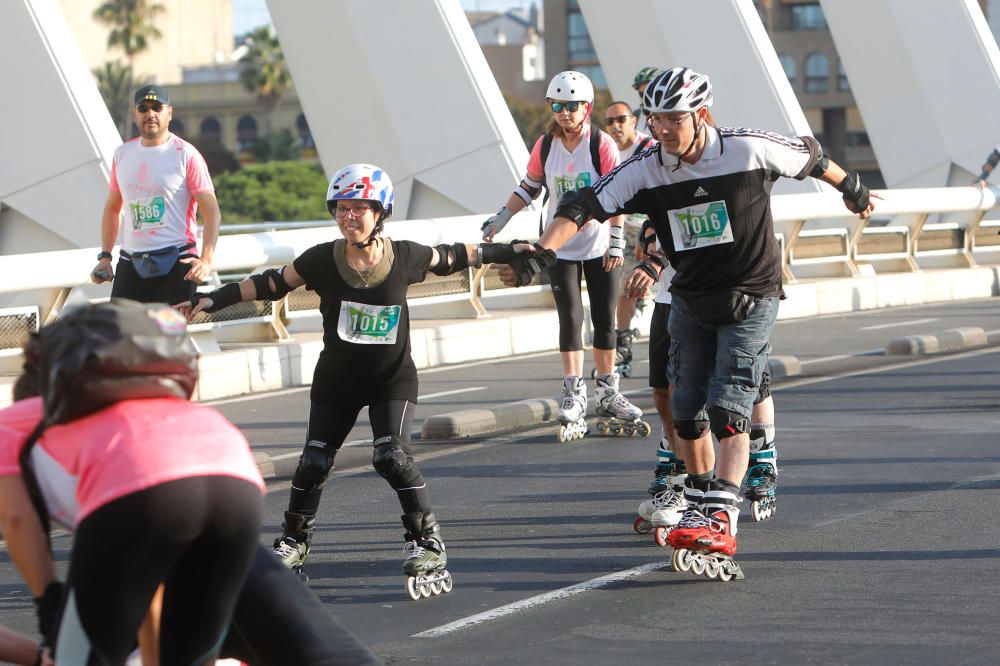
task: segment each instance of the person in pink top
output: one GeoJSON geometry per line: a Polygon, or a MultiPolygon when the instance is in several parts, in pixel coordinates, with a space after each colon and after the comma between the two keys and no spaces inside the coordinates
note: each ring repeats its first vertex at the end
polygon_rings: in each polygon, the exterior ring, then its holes
{"type": "MultiPolygon", "coordinates": [[[[562,403],[558,414],[560,442],[584,437],[588,430],[585,418],[587,407],[586,386],[583,379],[583,343],[581,332],[584,311],[581,293],[581,280],[586,279],[593,330],[597,416],[626,422],[613,428],[616,434],[627,427],[630,432],[643,413],[618,392],[619,377],[614,370],[616,343],[614,314],[620,286],[625,244],[622,216],[614,216],[607,225],[596,221],[585,225],[557,251],[554,263],[548,266],[548,275],[559,318],[559,344],[564,374],[562,403]]],[[[619,165],[618,148],[610,136],[591,125],[589,120],[594,98],[593,85],[583,73],[567,70],[556,75],[547,87],[546,100],[553,114],[546,133],[537,140],[531,152],[525,177],[497,213],[486,220],[482,227],[484,240],[491,241],[514,215],[538,197],[544,185],[550,193],[545,214],[545,227],[552,223],[558,199],[566,192],[592,186],[619,165]]],[[[597,425],[606,432],[607,422],[603,421],[597,425]]]]}
{"type": "Polygon", "coordinates": [[[160,626],[161,663],[201,663],[216,655],[255,552],[261,518],[263,483],[244,436],[218,412],[188,401],[197,378],[196,355],[186,335],[185,320],[170,308],[122,301],[75,308],[37,334],[37,369],[42,398],[24,399],[5,411],[0,422],[0,481],[5,492],[20,486],[7,479],[22,480],[39,519],[12,521],[25,526],[26,534],[8,535],[10,500],[0,513],[12,558],[36,596],[43,635],[53,640],[59,606],[64,607],[55,642],[57,663],[125,663],[158,585],[165,585],[160,626]],[[50,518],[76,533],[64,594],[56,581],[43,543],[50,518]]]}
{"type": "Polygon", "coordinates": [[[118,146],[113,156],[108,196],[102,217],[101,250],[90,278],[96,283],[112,281],[112,296],[147,302],[175,303],[192,297],[197,284],[209,276],[221,219],[221,214],[205,160],[194,146],[168,131],[172,110],[166,90],[156,85],[146,85],[135,93],[134,119],[141,136],[118,146]],[[112,270],[112,249],[119,234],[123,210],[126,221],[117,266],[112,270]],[[201,255],[197,254],[196,219],[199,207],[205,222],[201,255]]]}

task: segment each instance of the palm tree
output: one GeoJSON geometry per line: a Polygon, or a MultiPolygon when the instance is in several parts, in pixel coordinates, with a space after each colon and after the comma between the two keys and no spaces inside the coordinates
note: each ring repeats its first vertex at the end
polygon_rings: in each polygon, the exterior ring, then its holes
{"type": "Polygon", "coordinates": [[[272,115],[282,95],[291,88],[292,80],[279,42],[272,26],[262,26],[253,30],[246,38],[247,51],[240,59],[241,69],[240,78],[247,90],[256,94],[265,112],[264,124],[265,138],[272,134],[272,115]]]}
{"type": "Polygon", "coordinates": [[[160,3],[153,3],[148,0],[106,0],[95,10],[93,15],[96,20],[112,28],[108,38],[108,48],[121,48],[128,60],[130,68],[134,66],[135,55],[146,50],[151,40],[160,38],[161,34],[154,24],[155,17],[166,10],[160,3]]]}
{"type": "Polygon", "coordinates": [[[130,65],[124,65],[119,61],[105,62],[103,67],[93,70],[101,96],[105,102],[115,124],[124,139],[129,138],[129,128],[132,120],[130,111],[132,104],[132,93],[134,85],[132,69],[130,65]]]}

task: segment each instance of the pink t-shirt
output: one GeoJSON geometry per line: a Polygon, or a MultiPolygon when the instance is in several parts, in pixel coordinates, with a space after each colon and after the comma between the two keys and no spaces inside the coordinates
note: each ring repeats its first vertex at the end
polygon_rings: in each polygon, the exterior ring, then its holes
{"type": "MultiPolygon", "coordinates": [[[[538,139],[532,150],[527,169],[529,174],[541,174],[544,170],[549,197],[545,217],[545,228],[554,220],[559,197],[565,192],[595,185],[600,176],[594,169],[590,151],[590,140],[591,124],[585,123],[582,140],[572,153],[567,150],[560,138],[554,136],[544,169],[541,163],[541,146],[544,136],[538,139]]],[[[557,258],[575,261],[585,260],[603,256],[608,250],[610,234],[609,225],[591,219],[569,240],[557,250],[557,258]]],[[[607,174],[619,164],[618,149],[612,138],[601,130],[599,152],[602,174],[607,174]]]]}
{"type": "Polygon", "coordinates": [[[157,146],[145,147],[138,138],[122,144],[114,152],[109,189],[122,193],[125,226],[122,247],[129,252],[153,250],[171,246],[182,246],[196,241],[196,221],[197,203],[193,195],[214,190],[205,160],[191,144],[172,134],[166,142],[157,146]]]}
{"type": "MultiPolygon", "coordinates": [[[[198,476],[230,476],[256,484],[263,492],[264,484],[246,441],[241,432],[216,410],[183,399],[163,398],[120,402],[71,423],[48,427],[32,451],[31,460],[52,520],[72,529],[97,508],[125,496],[167,482],[198,476]]],[[[19,455],[25,441],[42,417],[42,403],[40,397],[21,401],[0,412],[0,475],[20,475],[19,455]]]]}

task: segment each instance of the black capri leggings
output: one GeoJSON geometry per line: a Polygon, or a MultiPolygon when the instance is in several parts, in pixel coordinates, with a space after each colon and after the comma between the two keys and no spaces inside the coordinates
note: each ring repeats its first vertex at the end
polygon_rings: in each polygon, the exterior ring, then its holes
{"type": "Polygon", "coordinates": [[[581,277],[586,279],[589,297],[593,330],[593,347],[599,349],[615,349],[617,340],[614,327],[614,318],[621,278],[621,266],[608,271],[603,269],[603,256],[592,259],[583,261],[560,260],[548,269],[550,282],[557,309],[560,327],[559,344],[561,352],[582,350],[581,326],[583,322],[583,307],[581,291],[581,277]]]}
{"type": "Polygon", "coordinates": [[[69,591],[55,651],[59,665],[123,664],[135,645],[135,638],[159,583],[165,585],[160,630],[160,663],[164,666],[197,664],[216,656],[256,548],[262,513],[262,495],[257,486],[245,480],[224,476],[199,476],[168,482],[113,500],[86,517],[77,528],[67,581],[69,591]]]}

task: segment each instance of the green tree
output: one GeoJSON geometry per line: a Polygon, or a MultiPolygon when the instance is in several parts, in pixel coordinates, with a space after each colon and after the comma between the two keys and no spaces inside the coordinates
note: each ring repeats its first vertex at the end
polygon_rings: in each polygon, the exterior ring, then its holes
{"type": "Polygon", "coordinates": [[[154,24],[155,17],[166,10],[163,5],[145,0],[107,0],[96,9],[93,15],[96,20],[111,27],[108,39],[108,48],[120,48],[126,56],[130,67],[134,69],[134,59],[137,54],[147,50],[150,40],[161,38],[161,34],[154,24]]]}
{"type": "Polygon", "coordinates": [[[246,89],[256,95],[264,110],[264,130],[265,138],[272,134],[272,117],[279,100],[292,87],[292,80],[280,44],[272,26],[261,26],[252,31],[246,38],[247,51],[240,59],[241,69],[240,78],[246,89]]]}
{"type": "Polygon", "coordinates": [[[307,220],[330,220],[326,205],[327,180],[319,165],[302,162],[270,162],[266,164],[247,165],[237,172],[223,174],[214,179],[215,189],[224,222],[234,223],[247,222],[307,220]]]}
{"type": "Polygon", "coordinates": [[[124,65],[119,61],[110,61],[93,71],[101,95],[122,137],[127,137],[132,120],[130,112],[134,85],[132,70],[129,65],[124,65]]]}

